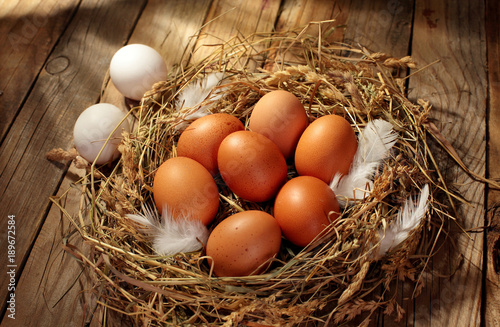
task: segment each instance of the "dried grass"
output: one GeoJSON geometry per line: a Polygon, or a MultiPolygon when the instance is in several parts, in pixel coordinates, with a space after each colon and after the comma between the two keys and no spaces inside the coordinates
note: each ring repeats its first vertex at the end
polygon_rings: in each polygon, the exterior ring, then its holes
{"type": "MultiPolygon", "coordinates": [[[[93,273],[101,291],[99,304],[127,315],[137,325],[152,326],[213,325],[234,326],[256,323],[266,326],[321,325],[329,323],[340,324],[364,314],[363,324],[367,324],[372,313],[379,309],[400,319],[404,311],[389,290],[391,282],[397,280],[417,281],[416,294],[423,287],[419,277],[436,247],[437,237],[447,222],[456,215],[452,209],[459,197],[451,191],[442,178],[428,146],[429,136],[443,140],[427,119],[432,106],[425,102],[413,103],[405,97],[405,78],[397,76],[416,66],[410,57],[394,58],[382,53],[369,53],[366,49],[326,42],[324,37],[311,37],[299,30],[280,34],[256,35],[244,40],[234,39],[214,50],[214,54],[201,62],[173,73],[168,80],[157,84],[131,112],[137,121],[137,131],[125,136],[120,149],[122,156],[116,166],[110,170],[88,165],[89,173],[80,183],[83,187],[80,215],[76,218],[68,215],[83,238],[92,248],[91,254],[84,254],[72,247],[72,251],[93,273]],[[357,132],[371,119],[382,118],[392,123],[400,136],[393,153],[377,174],[369,197],[345,209],[340,219],[330,226],[326,235],[302,249],[285,242],[270,270],[261,275],[236,278],[218,278],[213,275],[203,251],[164,257],[156,256],[147,241],[124,216],[139,209],[142,203],[152,203],[152,184],[154,173],[161,163],[175,154],[175,144],[180,132],[174,127],[182,123],[190,108],[175,112],[174,98],[190,82],[214,71],[223,71],[226,75],[223,97],[212,107],[212,112],[225,112],[237,117],[246,124],[253,105],[266,92],[276,89],[285,89],[296,95],[304,104],[311,121],[323,115],[336,114],[344,116],[357,132]],[[430,209],[424,226],[415,231],[404,244],[381,260],[374,260],[380,226],[390,223],[404,199],[418,191],[426,182],[431,188],[430,209]],[[248,67],[262,67],[249,72],[248,67]],[[381,289],[388,296],[379,296],[381,289]]],[[[221,179],[216,178],[221,194],[221,208],[214,224],[237,211],[253,208],[269,210],[272,205],[251,203],[235,197],[224,185],[221,179]]],[[[450,146],[440,142],[450,153],[450,146]]],[[[290,178],[296,174],[290,169],[290,178]]]]}

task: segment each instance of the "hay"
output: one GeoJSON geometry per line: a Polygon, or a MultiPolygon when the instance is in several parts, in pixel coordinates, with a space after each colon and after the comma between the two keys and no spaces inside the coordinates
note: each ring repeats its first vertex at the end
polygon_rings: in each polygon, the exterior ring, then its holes
{"type": "MultiPolygon", "coordinates": [[[[370,53],[365,49],[337,43],[327,43],[325,35],[312,37],[306,34],[305,29],[278,34],[254,35],[244,40],[234,39],[214,49],[213,55],[198,63],[184,69],[180,68],[165,81],[157,84],[130,113],[136,118],[137,130],[125,136],[120,148],[122,157],[113,168],[88,165],[89,173],[80,182],[83,188],[79,219],[68,216],[83,238],[93,249],[88,255],[72,247],[72,252],[93,272],[100,291],[99,304],[129,316],[135,325],[153,326],[261,324],[287,326],[302,324],[317,325],[346,322],[363,315],[365,324],[377,308],[399,320],[404,312],[388,286],[395,280],[408,280],[416,282],[415,296],[423,287],[419,277],[433,253],[441,229],[457,214],[452,210],[460,197],[451,191],[442,178],[429,147],[429,136],[440,139],[427,118],[432,107],[424,101],[413,103],[406,98],[404,73],[417,66],[410,57],[397,58],[381,53],[370,53]],[[358,132],[368,121],[380,118],[389,121],[400,136],[392,154],[375,176],[373,188],[366,199],[355,203],[344,210],[340,219],[330,226],[325,236],[302,249],[283,241],[282,249],[269,270],[261,275],[233,278],[216,278],[212,273],[203,251],[164,257],[156,256],[148,242],[124,215],[139,211],[143,203],[152,205],[152,183],[156,169],[168,158],[175,155],[175,143],[180,134],[179,127],[194,108],[185,108],[178,113],[175,108],[175,97],[192,81],[203,77],[210,72],[225,72],[222,97],[210,105],[210,112],[224,112],[238,117],[246,126],[252,107],[260,97],[271,90],[284,89],[296,95],[304,105],[311,121],[320,116],[330,114],[343,115],[358,132]],[[428,213],[423,224],[399,247],[379,260],[374,258],[379,240],[377,231],[394,220],[397,210],[408,196],[417,194],[424,184],[429,184],[431,192],[428,213]]],[[[257,208],[269,211],[272,203],[257,204],[239,199],[227,189],[219,176],[216,180],[220,189],[221,205],[215,224],[237,211],[257,208]]],[[[289,178],[297,174],[290,168],[289,178]]]]}

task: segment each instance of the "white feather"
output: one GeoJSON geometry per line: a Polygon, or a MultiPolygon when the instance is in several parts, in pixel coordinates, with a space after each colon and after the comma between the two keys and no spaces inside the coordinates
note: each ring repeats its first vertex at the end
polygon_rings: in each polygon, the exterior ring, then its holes
{"type": "MultiPolygon", "coordinates": [[[[204,116],[208,114],[210,109],[214,106],[215,102],[222,96],[222,92],[213,92],[215,87],[219,85],[224,77],[224,74],[220,72],[206,74],[208,75],[203,78],[198,80],[194,80],[183,89],[178,96],[176,102],[176,110],[179,111],[183,110],[184,108],[189,109],[189,113],[184,118],[185,121],[193,120],[204,116]],[[203,104],[207,100],[211,100],[210,103],[203,104]]],[[[181,129],[187,126],[187,122],[185,122],[176,126],[177,129],[181,129]]]]}
{"type": "Polygon", "coordinates": [[[183,252],[190,252],[200,250],[207,241],[209,234],[207,227],[201,221],[184,216],[178,217],[173,217],[169,208],[163,208],[161,218],[155,209],[151,209],[143,205],[142,213],[125,215],[126,217],[134,221],[140,225],[139,231],[148,237],[152,242],[153,249],[160,255],[172,255],[183,252]]]}
{"type": "Polygon", "coordinates": [[[378,256],[381,257],[388,253],[392,249],[396,247],[404,241],[409,236],[410,232],[419,226],[427,210],[429,194],[429,187],[426,183],[417,197],[416,204],[413,201],[411,196],[407,199],[401,209],[398,211],[396,219],[389,227],[385,229],[381,227],[378,232],[380,241],[378,256]]]}
{"type": "Polygon", "coordinates": [[[372,179],[376,170],[379,165],[389,154],[390,150],[396,142],[398,135],[393,129],[392,125],[388,122],[381,119],[377,119],[369,122],[362,132],[358,136],[358,147],[348,174],[344,176],[336,174],[330,184],[330,186],[337,196],[340,204],[344,207],[349,199],[363,199],[373,183],[372,179]]]}

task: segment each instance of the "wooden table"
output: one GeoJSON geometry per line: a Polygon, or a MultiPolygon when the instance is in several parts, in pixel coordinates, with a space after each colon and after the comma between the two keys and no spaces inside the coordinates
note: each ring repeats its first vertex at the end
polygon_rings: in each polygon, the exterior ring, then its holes
{"type": "MultiPolygon", "coordinates": [[[[126,43],[145,43],[157,49],[170,66],[179,62],[183,50],[198,48],[203,44],[214,44],[238,34],[290,29],[314,21],[333,19],[347,28],[338,28],[335,37],[340,41],[360,43],[372,51],[385,52],[397,57],[410,55],[424,70],[409,77],[409,97],[413,102],[420,98],[428,100],[433,106],[432,117],[468,167],[477,174],[492,178],[500,177],[500,23],[500,2],[469,0],[445,1],[417,0],[366,1],[360,0],[257,0],[253,1],[219,0],[65,0],[2,0],[0,4],[0,138],[0,294],[3,326],[78,326],[119,325],[120,317],[99,309],[89,299],[93,291],[77,261],[61,248],[71,227],[57,208],[48,201],[49,197],[67,191],[83,172],[72,165],[48,161],[44,154],[54,148],[69,149],[72,145],[72,128],[77,117],[87,107],[98,102],[110,102],[124,107],[124,99],[108,82],[107,70],[113,53],[126,43]],[[9,262],[8,227],[15,225],[15,257],[9,262]],[[10,318],[7,299],[15,295],[15,320],[10,318]],[[213,37],[192,38],[199,30],[213,37]],[[8,288],[15,285],[15,293],[8,288]]],[[[410,299],[412,288],[402,285],[401,300],[406,313],[400,325],[381,313],[372,320],[372,325],[461,326],[500,326],[500,293],[498,289],[500,266],[500,218],[495,206],[500,200],[500,193],[471,178],[445,157],[440,164],[456,188],[472,205],[460,208],[460,220],[470,234],[452,235],[457,248],[444,249],[443,260],[433,260],[431,268],[438,276],[428,276],[423,294],[415,300],[410,299]]],[[[72,215],[77,212],[79,197],[71,191],[67,194],[65,206],[72,215]]]]}

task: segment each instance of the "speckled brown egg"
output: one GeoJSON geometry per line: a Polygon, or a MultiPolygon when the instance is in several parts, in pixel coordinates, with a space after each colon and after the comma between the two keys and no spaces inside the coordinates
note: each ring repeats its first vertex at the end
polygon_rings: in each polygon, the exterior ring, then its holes
{"type": "Polygon", "coordinates": [[[290,92],[283,90],[276,90],[268,93],[261,98],[256,104],[250,116],[249,129],[264,135],[275,143],[283,154],[285,158],[289,158],[294,154],[297,143],[303,131],[305,130],[309,123],[308,117],[302,104],[298,98],[290,92]]]}
{"type": "Polygon", "coordinates": [[[274,217],[265,212],[257,210],[247,210],[249,211],[240,212],[230,216],[217,225],[211,233],[207,242],[206,251],[207,255],[213,259],[208,262],[213,265],[214,272],[218,277],[231,276],[247,276],[253,274],[259,274],[265,271],[268,267],[271,259],[277,255],[280,249],[281,241],[281,231],[279,226],[274,217]]]}
{"type": "Polygon", "coordinates": [[[176,157],[167,160],[159,167],[155,175],[153,185],[153,195],[155,203],[160,213],[166,208],[173,214],[174,218],[179,217],[186,217],[200,220],[203,224],[208,225],[215,217],[217,213],[219,205],[219,194],[217,186],[212,176],[205,167],[193,159],[185,157],[176,157]]]}
{"type": "Polygon", "coordinates": [[[323,181],[315,177],[309,176],[299,176],[288,181],[281,189],[276,197],[274,207],[274,216],[280,226],[284,236],[290,241],[296,245],[301,246],[305,246],[318,236],[331,222],[338,218],[339,214],[339,205],[337,201],[336,196],[330,187],[323,181]]]}
{"type": "Polygon", "coordinates": [[[303,133],[298,142],[295,154],[295,164],[298,174],[317,177],[329,184],[337,172],[343,175],[348,173],[357,149],[357,139],[353,129],[347,120],[338,115],[326,115],[317,119],[309,125],[303,133]]]}
{"type": "Polygon", "coordinates": [[[218,155],[218,164],[221,176],[226,184],[235,194],[244,199],[256,202],[261,202],[269,200],[275,195],[286,179],[287,173],[287,165],[285,159],[277,146],[270,140],[266,137],[258,133],[250,131],[237,131],[227,136],[222,142],[219,148],[218,155]]]}
{"type": "Polygon", "coordinates": [[[179,138],[177,145],[177,155],[192,158],[200,163],[213,175],[218,174],[217,155],[219,146],[223,139],[228,135],[236,131],[244,129],[243,123],[234,116],[224,113],[215,113],[197,119],[190,124],[182,133],[179,138]]]}

